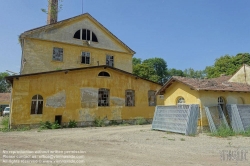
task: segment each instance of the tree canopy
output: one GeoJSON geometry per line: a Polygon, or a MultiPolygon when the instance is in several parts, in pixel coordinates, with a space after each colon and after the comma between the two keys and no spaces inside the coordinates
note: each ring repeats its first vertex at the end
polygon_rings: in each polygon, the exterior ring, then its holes
{"type": "Polygon", "coordinates": [[[160,58],[150,58],[143,61],[139,58],[133,58],[133,74],[135,74],[143,78],[148,79],[152,81],[157,82],[162,84],[166,81],[167,75],[167,64],[164,59],[160,58]]]}
{"type": "Polygon", "coordinates": [[[240,53],[235,56],[226,55],[219,57],[221,58],[216,59],[214,65],[212,66],[207,66],[205,69],[206,74],[208,78],[212,78],[219,77],[221,74],[230,75],[234,74],[243,64],[247,64],[250,65],[250,54],[248,53],[240,53]]]}
{"type": "Polygon", "coordinates": [[[5,72],[1,72],[3,73],[0,73],[0,93],[3,93],[10,92],[10,85],[7,81],[6,83],[5,77],[10,75],[8,74],[10,73],[5,72]]]}

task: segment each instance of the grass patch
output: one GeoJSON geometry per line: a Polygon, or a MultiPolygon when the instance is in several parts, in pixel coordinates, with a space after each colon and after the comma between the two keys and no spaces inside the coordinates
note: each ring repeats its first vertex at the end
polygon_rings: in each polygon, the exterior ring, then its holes
{"type": "Polygon", "coordinates": [[[183,138],[179,139],[182,141],[185,141],[185,139],[183,138]]]}
{"type": "Polygon", "coordinates": [[[1,125],[2,125],[4,129],[8,129],[9,121],[9,117],[3,117],[2,122],[1,120],[1,125]]]}
{"type": "Polygon", "coordinates": [[[250,137],[250,128],[248,128],[245,132],[241,132],[240,135],[247,137],[250,137]]]}
{"type": "Polygon", "coordinates": [[[148,122],[144,119],[146,118],[140,117],[136,117],[135,120],[135,124],[138,125],[142,125],[147,123],[148,122]]]}
{"type": "Polygon", "coordinates": [[[221,125],[217,130],[217,132],[213,133],[211,133],[211,136],[224,137],[234,136],[237,134],[231,129],[233,128],[230,128],[225,125],[221,125]]]}

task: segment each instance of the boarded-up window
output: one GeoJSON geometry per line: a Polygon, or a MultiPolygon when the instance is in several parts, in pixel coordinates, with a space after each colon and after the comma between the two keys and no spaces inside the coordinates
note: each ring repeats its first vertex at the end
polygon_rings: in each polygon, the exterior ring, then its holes
{"type": "Polygon", "coordinates": [[[90,64],[90,53],[88,52],[82,52],[81,61],[81,63],[86,64],[90,64]]]}
{"type": "Polygon", "coordinates": [[[53,55],[52,60],[55,61],[63,61],[63,48],[59,48],[55,47],[53,49],[53,55]]]}
{"type": "Polygon", "coordinates": [[[98,95],[98,106],[109,106],[109,89],[101,88],[100,90],[99,88],[98,95]]]}
{"type": "Polygon", "coordinates": [[[156,100],[155,91],[153,90],[149,90],[148,93],[148,100],[149,106],[156,106],[156,100]]]}
{"type": "Polygon", "coordinates": [[[135,106],[135,91],[133,90],[126,90],[125,93],[125,106],[135,106]]]}
{"type": "Polygon", "coordinates": [[[106,55],[106,65],[109,66],[114,67],[114,57],[110,55],[106,55]]]}
{"type": "Polygon", "coordinates": [[[42,114],[43,110],[43,98],[42,96],[37,94],[38,95],[36,95],[32,97],[31,106],[31,114],[42,114]]]}

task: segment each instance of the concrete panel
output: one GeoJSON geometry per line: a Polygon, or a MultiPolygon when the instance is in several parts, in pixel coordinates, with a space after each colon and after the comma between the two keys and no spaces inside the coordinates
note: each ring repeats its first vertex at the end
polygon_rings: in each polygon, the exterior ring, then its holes
{"type": "Polygon", "coordinates": [[[92,88],[82,88],[80,89],[81,93],[81,107],[84,108],[94,108],[98,106],[98,89],[92,88]]]}
{"type": "Polygon", "coordinates": [[[52,107],[56,108],[61,107],[65,107],[66,105],[66,96],[65,91],[61,91],[63,92],[60,92],[54,95],[47,98],[46,101],[46,107],[52,107]]]}

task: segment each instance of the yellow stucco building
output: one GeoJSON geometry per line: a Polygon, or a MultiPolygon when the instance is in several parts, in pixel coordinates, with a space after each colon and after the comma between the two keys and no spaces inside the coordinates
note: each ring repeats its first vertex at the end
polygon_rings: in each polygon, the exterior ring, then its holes
{"type": "MultiPolygon", "coordinates": [[[[208,79],[200,79],[174,76],[167,82],[163,86],[157,93],[158,94],[164,95],[164,105],[189,104],[198,104],[200,107],[200,112],[199,125],[203,126],[207,126],[208,122],[205,113],[204,106],[210,106],[221,105],[222,109],[227,116],[226,104],[250,104],[250,86],[246,83],[241,83],[232,81],[228,81],[233,77],[227,76],[222,76],[218,78],[208,79]]],[[[237,73],[233,76],[236,77],[237,73]]]]}
{"type": "Polygon", "coordinates": [[[97,118],[105,119],[108,121],[133,121],[138,117],[142,117],[149,120],[153,119],[155,105],[159,104],[163,104],[163,100],[156,97],[155,92],[162,88],[160,84],[144,79],[132,74],[132,58],[135,52],[115,36],[89,14],[88,13],[65,20],[27,31],[20,35],[20,40],[22,48],[21,69],[21,75],[8,76],[7,79],[12,85],[12,92],[10,122],[11,127],[16,127],[22,125],[28,125],[32,126],[47,121],[53,122],[57,121],[62,125],[66,124],[71,120],[77,121],[79,126],[86,126],[91,124],[97,118]]]}

